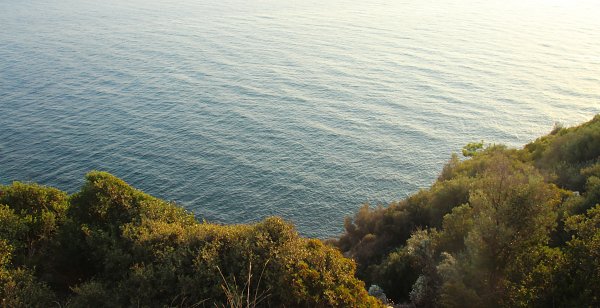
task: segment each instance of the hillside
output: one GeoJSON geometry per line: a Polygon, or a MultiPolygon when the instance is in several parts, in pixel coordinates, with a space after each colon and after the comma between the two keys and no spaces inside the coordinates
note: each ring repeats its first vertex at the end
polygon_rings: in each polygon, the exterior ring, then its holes
{"type": "Polygon", "coordinates": [[[217,225],[198,221],[181,208],[133,189],[120,179],[103,172],[91,172],[86,177],[86,182],[80,192],[70,196],[56,189],[33,184],[15,183],[0,188],[0,303],[2,307],[167,307],[245,307],[268,306],[305,307],[377,307],[382,305],[367,293],[362,282],[354,277],[355,263],[343,257],[336,249],[326,246],[319,240],[301,238],[291,224],[279,218],[270,218],[253,225],[217,225]]]}
{"type": "Polygon", "coordinates": [[[531,306],[579,307],[600,305],[600,169],[600,114],[591,121],[572,128],[557,127],[550,133],[518,150],[499,145],[469,144],[463,150],[464,159],[454,156],[444,167],[437,181],[428,189],[421,190],[408,198],[385,207],[380,206],[373,209],[366,205],[345,222],[345,232],[336,243],[346,256],[355,259],[358,265],[358,277],[370,284],[377,284],[395,302],[410,302],[420,307],[466,307],[531,306]]]}

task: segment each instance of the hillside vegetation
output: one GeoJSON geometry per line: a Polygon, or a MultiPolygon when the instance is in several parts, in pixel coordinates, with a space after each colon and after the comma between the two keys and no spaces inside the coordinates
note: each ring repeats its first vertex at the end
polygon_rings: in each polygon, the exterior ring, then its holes
{"type": "Polygon", "coordinates": [[[279,218],[270,218],[253,225],[218,225],[199,222],[181,208],[133,189],[120,179],[103,172],[91,172],[86,177],[86,182],[80,192],[70,196],[56,189],[32,184],[16,183],[0,188],[0,306],[5,307],[250,307],[260,306],[313,307],[378,307],[382,304],[368,295],[363,283],[354,277],[355,264],[334,248],[326,246],[319,240],[301,238],[291,224],[279,218]]]}
{"type": "Polygon", "coordinates": [[[336,243],[345,255],[356,260],[358,277],[370,284],[377,284],[395,303],[409,303],[418,307],[513,307],[526,306],[549,307],[600,307],[600,185],[600,115],[589,122],[573,128],[556,127],[551,133],[517,150],[498,145],[469,144],[465,148],[463,161],[455,155],[444,167],[437,181],[428,189],[421,190],[408,198],[385,207],[379,206],[373,209],[366,205],[345,222],[345,232],[336,243]]]}
{"type": "Polygon", "coordinates": [[[411,307],[600,307],[600,116],[573,129],[556,127],[551,133],[517,150],[498,145],[470,144],[464,147],[463,158],[453,155],[431,187],[390,205],[372,208],[366,205],[345,222],[345,234],[325,245],[321,240],[301,238],[291,224],[275,216],[252,225],[220,225],[197,221],[194,216],[177,206],[138,191],[110,174],[96,171],[89,173],[80,191],[71,196],[54,188],[19,182],[0,187],[0,306],[8,307],[381,307],[386,300],[411,307]]]}

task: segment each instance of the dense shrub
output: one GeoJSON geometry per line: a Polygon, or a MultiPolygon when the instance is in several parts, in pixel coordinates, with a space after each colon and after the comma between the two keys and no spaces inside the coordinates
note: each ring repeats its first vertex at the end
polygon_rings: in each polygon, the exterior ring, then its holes
{"type": "Polygon", "coordinates": [[[419,307],[496,306],[598,306],[600,291],[594,287],[600,284],[600,262],[598,258],[600,231],[597,219],[597,205],[600,201],[600,115],[589,122],[574,128],[557,127],[549,135],[539,138],[520,151],[499,145],[484,146],[483,142],[468,144],[465,148],[463,161],[454,154],[430,189],[422,190],[404,200],[372,209],[367,205],[362,207],[353,218],[346,218],[345,232],[336,243],[345,255],[357,261],[359,278],[382,287],[388,297],[397,302],[408,302],[419,307]]]}
{"type": "Polygon", "coordinates": [[[355,262],[343,257],[339,251],[316,240],[301,238],[290,223],[274,217],[253,225],[218,225],[199,222],[181,208],[138,191],[112,175],[102,172],[91,172],[86,177],[86,182],[80,192],[69,197],[56,189],[30,184],[15,183],[0,188],[0,272],[2,305],[7,307],[64,305],[71,307],[91,307],[221,306],[354,307],[378,307],[383,304],[368,294],[362,282],[355,278],[355,262]]]}

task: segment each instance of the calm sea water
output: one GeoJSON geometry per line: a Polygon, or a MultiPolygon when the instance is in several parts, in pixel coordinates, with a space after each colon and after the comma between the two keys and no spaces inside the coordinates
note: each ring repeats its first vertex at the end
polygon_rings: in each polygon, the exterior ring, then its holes
{"type": "Polygon", "coordinates": [[[277,0],[183,0],[172,1],[0,0],[0,183],[16,180],[34,181],[74,192],[82,185],[84,174],[93,169],[109,171],[148,193],[175,201],[210,221],[229,223],[253,222],[269,215],[280,215],[295,222],[303,235],[326,237],[341,233],[344,216],[353,213],[363,202],[386,203],[403,197],[431,184],[452,152],[458,152],[466,142],[482,140],[520,146],[551,130],[555,121],[570,125],[588,120],[600,111],[600,4],[596,1],[360,0],[281,1],[277,0]]]}

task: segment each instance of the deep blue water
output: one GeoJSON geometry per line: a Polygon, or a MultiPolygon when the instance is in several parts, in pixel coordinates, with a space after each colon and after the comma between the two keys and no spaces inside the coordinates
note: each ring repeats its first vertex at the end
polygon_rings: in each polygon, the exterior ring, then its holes
{"type": "Polygon", "coordinates": [[[34,181],[74,192],[82,185],[84,174],[93,169],[111,172],[147,193],[181,204],[207,220],[226,223],[252,222],[270,215],[280,215],[293,221],[304,235],[326,237],[341,233],[344,216],[352,213],[363,203],[390,203],[431,184],[452,152],[457,152],[468,142],[481,140],[520,146],[551,130],[556,121],[569,126],[591,119],[600,109],[600,5],[593,1],[510,0],[506,1],[445,0],[385,1],[178,0],[174,1],[0,0],[0,184],[15,180],[34,181]]]}

